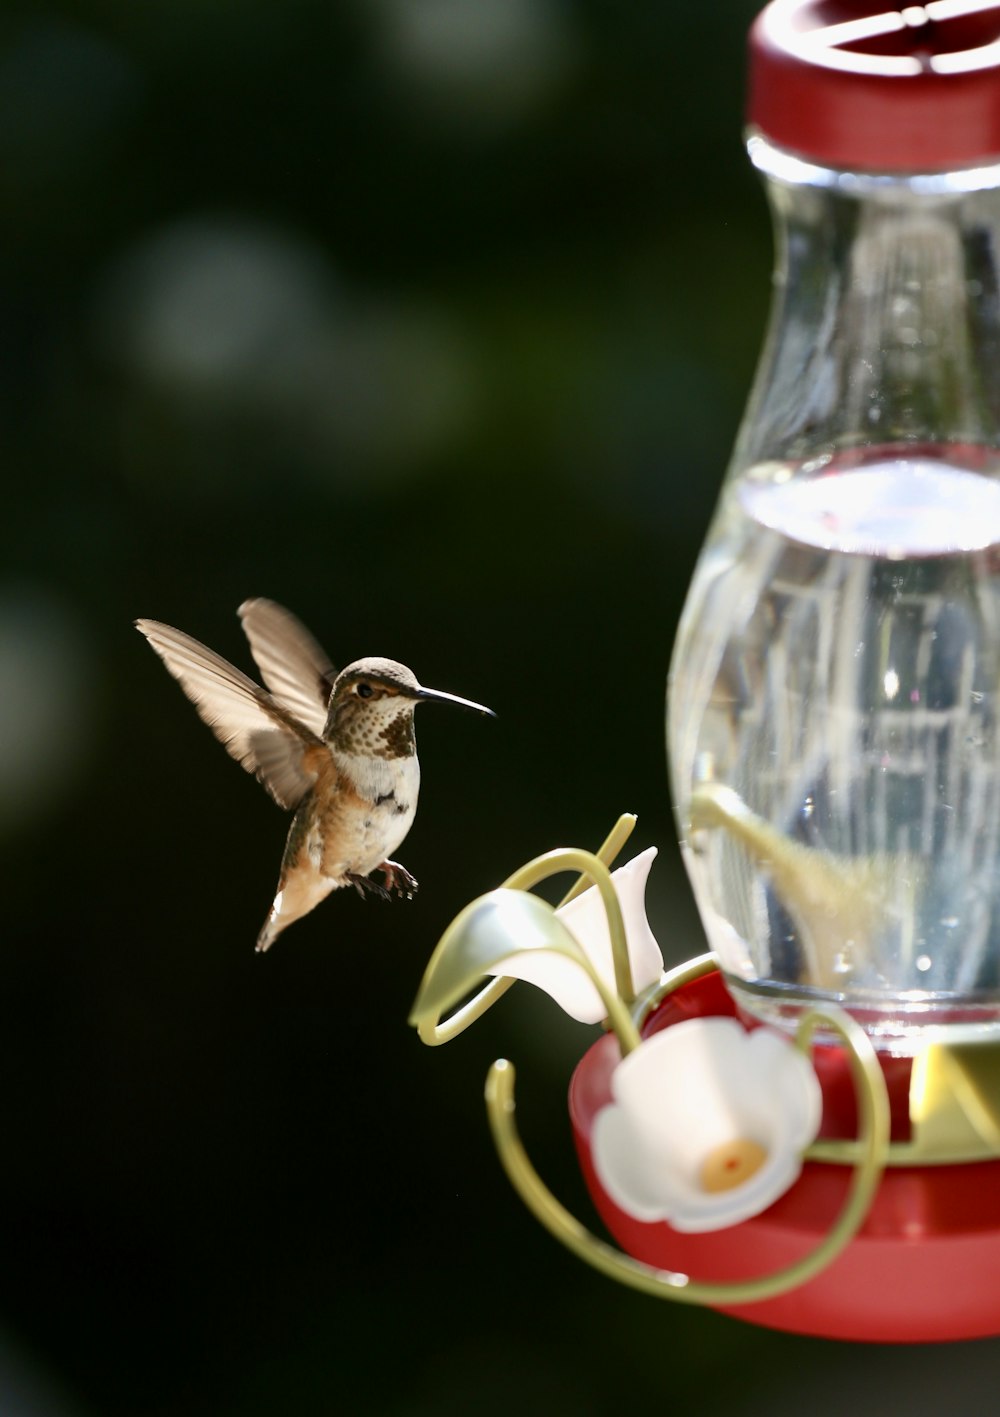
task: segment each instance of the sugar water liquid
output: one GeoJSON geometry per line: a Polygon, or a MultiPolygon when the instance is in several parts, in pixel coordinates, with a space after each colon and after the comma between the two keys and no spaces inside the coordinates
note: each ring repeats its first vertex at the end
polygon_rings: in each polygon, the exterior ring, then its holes
{"type": "Polygon", "coordinates": [[[791,1024],[810,999],[835,1000],[862,1017],[875,1041],[901,1052],[927,1023],[960,1023],[1000,1034],[1000,484],[1000,454],[982,447],[897,445],[843,454],[810,465],[759,464],[727,489],[681,622],[671,684],[672,716],[686,728],[674,741],[674,798],[689,805],[683,848],[709,938],[737,1002],[770,1021],[791,1024]]]}

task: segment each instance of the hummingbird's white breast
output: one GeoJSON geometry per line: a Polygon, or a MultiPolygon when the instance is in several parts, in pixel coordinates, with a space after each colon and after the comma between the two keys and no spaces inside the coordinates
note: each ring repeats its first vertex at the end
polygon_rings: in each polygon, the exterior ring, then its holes
{"type": "Polygon", "coordinates": [[[332,756],[344,790],[339,791],[331,804],[330,820],[325,825],[324,874],[336,879],[347,873],[366,875],[391,857],[407,835],[415,816],[420,780],[419,762],[416,756],[388,759],[333,749],[332,756]]]}

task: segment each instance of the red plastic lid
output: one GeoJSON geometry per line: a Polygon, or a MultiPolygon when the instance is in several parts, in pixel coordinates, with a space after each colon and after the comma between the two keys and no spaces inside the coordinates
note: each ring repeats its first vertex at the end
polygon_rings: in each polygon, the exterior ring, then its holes
{"type": "Polygon", "coordinates": [[[778,146],[832,167],[888,172],[929,172],[974,165],[1000,157],[1000,0],[928,0],[927,4],[897,7],[880,0],[774,0],[759,15],[751,31],[749,121],[778,146]]]}

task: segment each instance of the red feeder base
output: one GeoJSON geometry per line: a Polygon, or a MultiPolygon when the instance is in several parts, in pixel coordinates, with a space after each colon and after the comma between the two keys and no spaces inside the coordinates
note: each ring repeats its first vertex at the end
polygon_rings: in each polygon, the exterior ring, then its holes
{"type": "MultiPolygon", "coordinates": [[[[764,1326],[804,1334],[871,1342],[934,1342],[1000,1335],[1000,1160],[965,1164],[887,1168],[864,1227],[839,1257],[817,1277],[783,1295],[748,1305],[721,1307],[720,1311],[764,1326]]],[[[610,1077],[619,1055],[614,1035],[606,1035],[585,1053],[572,1078],[569,1096],[571,1118],[584,1177],[602,1220],[626,1253],[656,1268],[683,1272],[700,1281],[737,1281],[768,1274],[794,1263],[814,1248],[829,1230],[845,1199],[851,1169],[839,1165],[807,1162],[796,1185],[764,1213],[738,1225],[710,1233],[682,1234],[663,1222],[638,1222],[620,1210],[601,1188],[591,1160],[590,1139],[594,1116],[611,1101],[610,1077]]],[[[643,1030],[645,1037],[688,1017],[737,1014],[719,973],[714,972],[676,990],[653,1014],[643,1030]]],[[[841,1049],[817,1049],[814,1060],[824,1092],[824,1137],[853,1135],[853,1094],[841,1049]]],[[[893,1141],[906,1139],[909,1059],[883,1059],[893,1116],[893,1141]]]]}

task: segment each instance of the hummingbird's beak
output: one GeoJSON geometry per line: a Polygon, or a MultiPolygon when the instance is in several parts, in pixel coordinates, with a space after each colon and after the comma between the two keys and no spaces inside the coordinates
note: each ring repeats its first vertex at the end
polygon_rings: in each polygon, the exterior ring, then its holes
{"type": "Polygon", "coordinates": [[[496,717],[494,711],[485,706],[448,693],[427,688],[421,687],[412,692],[412,697],[419,701],[436,701],[452,704],[472,710],[487,716],[496,717]]]}

